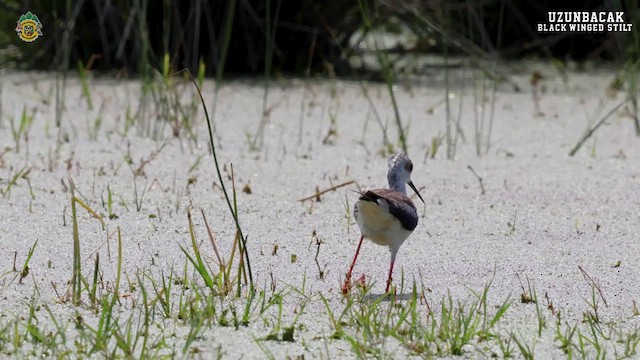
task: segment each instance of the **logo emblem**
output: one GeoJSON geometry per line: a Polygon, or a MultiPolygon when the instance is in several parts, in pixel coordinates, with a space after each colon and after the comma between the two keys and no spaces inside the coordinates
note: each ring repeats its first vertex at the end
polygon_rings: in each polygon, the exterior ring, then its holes
{"type": "Polygon", "coordinates": [[[31,42],[35,40],[40,36],[43,36],[42,29],[42,24],[39,20],[37,16],[29,11],[27,13],[22,15],[17,22],[16,31],[19,38],[26,42],[31,42]]]}

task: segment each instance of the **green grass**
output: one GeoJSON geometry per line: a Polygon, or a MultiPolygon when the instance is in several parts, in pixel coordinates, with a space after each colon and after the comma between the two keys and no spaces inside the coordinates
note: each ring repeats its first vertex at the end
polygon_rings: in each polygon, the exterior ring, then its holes
{"type": "MultiPolygon", "coordinates": [[[[231,287],[228,283],[213,280],[228,277],[228,270],[222,263],[218,271],[226,275],[213,274],[212,268],[203,262],[195,237],[190,215],[189,220],[194,257],[183,249],[185,257],[192,266],[184,266],[184,274],[177,274],[172,268],[168,275],[153,276],[141,269],[136,270],[127,292],[133,292],[135,307],[127,305],[129,297],[124,297],[120,287],[122,281],[123,243],[121,229],[117,227],[117,239],[118,249],[115,279],[105,279],[100,256],[96,253],[91,279],[83,275],[79,230],[80,226],[76,206],[80,205],[93,217],[98,218],[103,226],[102,217],[74,194],[76,188],[70,180],[74,252],[72,278],[70,284],[70,297],[66,293],[58,299],[62,302],[70,301],[76,308],[75,313],[71,318],[59,317],[46,304],[43,312],[35,294],[28,306],[28,316],[0,320],[0,344],[5,355],[28,353],[35,356],[61,356],[72,353],[81,356],[155,358],[160,355],[173,357],[177,355],[175,348],[169,345],[173,336],[171,332],[158,331],[153,324],[168,320],[178,326],[188,326],[190,330],[180,353],[185,355],[194,350],[192,344],[206,328],[213,326],[245,327],[257,319],[262,319],[271,331],[262,341],[293,341],[299,316],[304,313],[304,303],[291,323],[283,324],[283,315],[285,292],[276,292],[268,295],[266,290],[248,292],[239,305],[229,296],[231,287]],[[51,323],[56,331],[50,331],[42,326],[51,323]],[[271,308],[277,309],[275,317],[271,315],[271,308]],[[66,341],[71,335],[75,340],[71,342],[66,341]],[[114,285],[105,287],[105,281],[114,285]]],[[[30,249],[21,268],[5,274],[1,277],[13,275],[13,281],[22,282],[30,273],[29,263],[37,248],[37,241],[30,249]]],[[[239,273],[232,281],[242,281],[239,273]]],[[[234,261],[227,260],[229,271],[234,261]]],[[[236,255],[242,259],[242,254],[236,255]]]]}
{"type": "Polygon", "coordinates": [[[215,120],[218,103],[219,92],[221,87],[227,58],[233,32],[234,19],[236,15],[236,0],[230,0],[227,4],[227,10],[225,14],[225,24],[223,38],[224,39],[215,74],[215,80],[214,95],[212,105],[212,110],[210,122],[210,131],[212,134],[215,130],[215,120]]]}
{"type": "MultiPolygon", "coordinates": [[[[236,261],[204,255],[192,217],[187,216],[190,249],[181,248],[185,265],[155,274],[140,268],[127,276],[128,286],[123,291],[123,243],[127,239],[117,227],[117,254],[114,279],[108,278],[101,257],[95,256],[90,279],[83,275],[80,256],[75,256],[72,280],[73,298],[61,297],[61,301],[70,300],[75,309],[70,317],[51,310],[52,304],[40,303],[35,277],[29,271],[30,259],[39,249],[34,242],[20,267],[0,277],[34,281],[34,295],[26,305],[26,316],[6,316],[0,319],[0,342],[4,355],[61,356],[65,354],[123,358],[146,358],[187,356],[200,352],[198,345],[209,329],[220,327],[234,329],[258,327],[254,340],[265,356],[275,356],[273,343],[301,342],[310,319],[329,325],[330,332],[315,338],[327,343],[344,342],[355,356],[379,358],[399,356],[392,344],[399,344],[404,354],[426,357],[483,355],[487,356],[535,358],[540,338],[551,338],[559,353],[582,358],[603,358],[613,352],[619,357],[636,357],[640,336],[640,330],[601,321],[597,309],[601,296],[595,280],[591,279],[593,297],[585,299],[586,310],[584,320],[562,320],[557,312],[554,325],[549,327],[540,319],[547,316],[534,286],[529,279],[523,287],[526,297],[507,295],[497,302],[491,279],[478,290],[470,290],[461,297],[450,292],[439,298],[433,298],[423,284],[401,280],[398,295],[372,295],[372,284],[367,284],[346,297],[321,291],[308,291],[305,282],[284,286],[290,290],[272,290],[246,291],[236,296],[234,283],[242,281],[239,252],[235,254],[236,261]],[[515,316],[539,320],[513,329],[508,319],[515,316]],[[306,309],[324,307],[324,313],[312,314],[306,309]],[[286,313],[295,302],[295,314],[286,313]],[[514,303],[523,308],[514,313],[514,303]],[[185,335],[176,339],[176,330],[185,335]],[[230,276],[233,268],[238,271],[230,276]]],[[[94,217],[100,216],[72,194],[73,241],[79,251],[79,221],[74,204],[78,204],[94,217]]],[[[214,241],[210,251],[218,252],[214,241]]]]}
{"type": "MultiPolygon", "coordinates": [[[[27,114],[27,105],[24,105],[22,113],[19,121],[16,125],[16,120],[9,116],[9,122],[12,136],[14,141],[15,147],[16,152],[20,152],[20,147],[21,141],[25,141],[24,142],[27,147],[29,139],[29,133],[33,123],[34,114],[27,114]]],[[[28,147],[27,148],[28,153],[28,147]]]]}
{"type": "MultiPolygon", "coordinates": [[[[105,228],[105,224],[101,216],[99,215],[81,200],[75,196],[75,186],[70,178],[69,180],[71,192],[71,209],[72,219],[73,241],[73,271],[71,279],[71,296],[73,305],[78,305],[81,303],[82,293],[82,286],[87,283],[82,274],[82,270],[80,249],[79,226],[77,217],[76,204],[78,204],[82,207],[94,217],[100,221],[103,231],[105,228]]],[[[96,267],[100,264],[96,259],[96,267]]]]}
{"type": "Polygon", "coordinates": [[[0,194],[3,197],[10,197],[11,192],[12,188],[16,185],[19,179],[23,178],[28,180],[27,176],[30,170],[26,166],[22,168],[15,171],[15,173],[9,173],[8,181],[0,181],[0,194]],[[4,185],[3,182],[7,182],[4,185]]]}
{"type": "Polygon", "coordinates": [[[265,5],[265,53],[264,78],[264,84],[262,108],[259,124],[255,134],[252,138],[250,136],[249,146],[252,151],[257,151],[262,149],[264,142],[264,135],[265,127],[269,120],[271,111],[268,102],[268,97],[271,79],[272,66],[275,42],[276,31],[278,27],[278,22],[282,0],[277,0],[276,6],[272,20],[271,9],[271,0],[266,0],[265,5]]]}
{"type": "MultiPolygon", "coordinates": [[[[65,135],[62,128],[62,119],[65,108],[66,101],[66,87],[71,53],[74,28],[78,14],[72,10],[72,0],[66,0],[65,5],[65,12],[67,16],[65,20],[68,25],[61,33],[60,27],[54,27],[54,34],[56,54],[55,112],[55,124],[58,131],[58,141],[60,142],[65,135]]],[[[57,7],[54,7],[53,19],[59,19],[63,18],[57,12],[57,7]]]]}
{"type": "MultiPolygon", "coordinates": [[[[406,131],[401,118],[400,109],[398,105],[394,88],[395,80],[395,75],[392,62],[385,50],[381,49],[378,38],[375,38],[374,50],[390,100],[394,114],[394,118],[398,135],[398,141],[403,152],[408,154],[408,148],[406,136],[406,131]]],[[[376,3],[373,4],[373,10],[369,5],[369,1],[358,0],[358,5],[363,21],[363,28],[365,35],[376,28],[380,23],[380,15],[376,3]]],[[[383,127],[383,136],[386,140],[386,127],[383,127]]]]}
{"type": "MultiPolygon", "coordinates": [[[[216,145],[214,139],[212,121],[209,116],[205,101],[196,80],[189,74],[191,80],[197,91],[205,114],[209,136],[209,143],[213,158],[220,186],[221,186],[229,211],[234,220],[238,243],[238,248],[241,256],[240,261],[242,270],[246,265],[246,270],[243,270],[245,275],[248,274],[249,280],[250,292],[255,291],[253,280],[253,275],[251,269],[249,253],[246,246],[246,238],[243,233],[240,224],[237,203],[237,197],[233,172],[233,166],[231,165],[232,199],[229,195],[222,174],[217,156],[216,145]]],[[[240,283],[238,280],[238,285],[237,296],[240,296],[240,283]]]]}
{"type": "MultiPolygon", "coordinates": [[[[252,254],[260,250],[251,246],[242,228],[232,161],[223,162],[231,170],[223,175],[215,134],[215,115],[234,23],[236,1],[229,2],[222,36],[223,44],[217,66],[211,119],[200,91],[204,84],[205,62],[200,60],[196,77],[175,74],[171,56],[165,48],[163,59],[155,59],[148,47],[148,30],[144,26],[148,1],[135,0],[136,24],[141,43],[140,78],[141,103],[126,107],[120,134],[125,139],[133,127],[141,135],[164,141],[157,150],[136,162],[139,155],[128,153],[122,161],[130,167],[133,177],[133,205],[120,189],[116,195],[108,184],[102,204],[103,215],[94,209],[96,204],[69,180],[72,227],[68,239],[73,252],[70,282],[60,279],[55,282],[69,287],[51,302],[39,295],[42,273],[34,274],[33,257],[43,250],[36,240],[25,254],[16,254],[22,264],[0,274],[0,295],[10,288],[33,282],[33,294],[17,310],[0,316],[0,347],[3,357],[154,358],[199,357],[212,329],[224,328],[229,331],[252,330],[255,342],[267,358],[277,358],[276,347],[293,342],[307,349],[310,341],[322,341],[326,347],[326,359],[335,356],[328,347],[336,343],[349,346],[349,355],[364,358],[394,358],[397,344],[406,354],[429,358],[442,356],[534,358],[543,338],[552,340],[559,354],[578,358],[635,357],[640,339],[640,330],[624,326],[625,320],[607,321],[602,309],[607,301],[596,283],[584,274],[590,287],[579,319],[563,317],[545,307],[528,275],[520,295],[495,294],[492,277],[485,286],[465,292],[443,289],[445,294],[435,298],[424,284],[401,282],[398,295],[374,296],[370,282],[347,297],[306,284],[306,273],[301,284],[271,285],[257,285],[251,267],[252,254]],[[114,240],[113,227],[119,217],[134,216],[133,211],[154,211],[144,197],[157,179],[146,177],[145,165],[155,160],[169,138],[197,143],[201,111],[205,116],[216,175],[215,185],[221,187],[227,210],[233,221],[230,254],[225,258],[219,248],[203,209],[200,221],[191,207],[181,205],[181,195],[177,196],[174,215],[185,216],[181,209],[188,208],[185,224],[187,235],[175,229],[175,239],[189,246],[175,246],[181,261],[154,272],[141,265],[127,271],[122,265],[130,260],[122,249],[127,241],[135,241],[137,234],[123,233],[117,225],[117,255],[113,270],[100,249],[90,249],[93,255],[83,260],[84,228],[99,220],[102,230],[87,235],[114,240]],[[322,331],[309,334],[305,330],[312,322],[326,326],[322,331]],[[73,307],[72,315],[63,315],[54,308],[59,305],[73,307]],[[512,318],[528,318],[527,326],[514,328],[512,318]],[[83,208],[91,218],[82,218],[83,208]]],[[[382,134],[383,152],[391,152],[396,145],[408,151],[407,131],[397,99],[393,57],[377,47],[375,52],[399,137],[395,145],[388,138],[388,128],[379,114],[368,83],[356,79],[382,134]]],[[[489,153],[498,80],[479,66],[474,69],[474,102],[482,111],[474,111],[475,140],[473,146],[478,156],[489,153]],[[488,94],[491,98],[486,111],[488,94]]],[[[250,140],[253,151],[262,148],[265,128],[269,113],[268,103],[276,33],[281,2],[277,1],[273,17],[269,0],[265,18],[266,57],[262,111],[258,129],[250,140]]],[[[424,151],[434,159],[443,143],[447,144],[447,158],[454,159],[459,140],[464,138],[449,101],[451,90],[447,71],[445,96],[447,133],[425,135],[424,151]]],[[[63,121],[66,101],[67,72],[72,29],[55,36],[61,50],[57,58],[55,120],[61,134],[68,131],[63,121]]],[[[20,120],[8,117],[16,153],[28,148],[28,137],[35,112],[29,113],[24,105],[20,120]]],[[[0,194],[7,199],[25,180],[34,199],[28,175],[31,167],[10,167],[0,181],[0,194]]],[[[370,32],[379,19],[378,9],[369,7],[369,2],[359,1],[359,14],[370,32]]],[[[93,97],[83,62],[77,64],[83,98],[88,109],[93,108],[93,97]]],[[[317,276],[327,284],[335,274],[327,273],[317,260],[322,242],[315,233],[317,276]]],[[[329,136],[338,137],[337,107],[329,110],[330,125],[329,136]]],[[[104,121],[99,113],[86,133],[94,141],[104,121]]],[[[187,173],[205,171],[206,160],[198,154],[187,173]]],[[[352,223],[349,196],[342,203],[347,230],[352,223]]],[[[516,211],[507,226],[510,233],[516,233],[516,211]]],[[[226,349],[218,346],[216,354],[204,353],[204,357],[223,356],[226,349]]],[[[637,83],[628,82],[630,97],[637,92],[637,83]]],[[[284,261],[299,262],[303,254],[293,254],[284,261]]],[[[67,1],[68,16],[73,19],[72,2],[67,1]]],[[[299,134],[302,140],[303,98],[299,134]]],[[[221,218],[223,214],[209,213],[209,218],[221,218]]],[[[332,99],[337,102],[334,83],[332,99]]],[[[4,117],[0,108],[0,129],[4,117]]]]}
{"type": "MultiPolygon", "coordinates": [[[[144,158],[135,161],[130,153],[122,161],[131,168],[134,184],[145,181],[144,190],[129,201],[135,205],[128,208],[109,183],[95,202],[69,179],[71,220],[69,243],[73,250],[69,288],[55,300],[74,309],[69,316],[52,309],[58,305],[39,297],[40,275],[32,269],[33,257],[42,251],[41,242],[35,242],[25,254],[19,254],[20,265],[0,275],[3,284],[0,294],[10,287],[33,283],[34,293],[19,314],[9,314],[0,319],[0,347],[4,356],[143,358],[195,357],[202,351],[214,351],[211,357],[229,350],[222,347],[204,350],[202,344],[212,329],[227,328],[231,331],[253,329],[255,343],[265,357],[278,357],[276,349],[283,344],[294,343],[304,345],[317,340],[327,344],[327,354],[332,355],[331,344],[347,344],[349,355],[371,358],[398,357],[397,346],[403,354],[428,358],[446,356],[483,356],[537,358],[543,339],[550,339],[558,353],[578,358],[635,357],[640,341],[640,330],[625,326],[623,321],[608,321],[603,314],[606,298],[596,279],[582,272],[591,291],[586,294],[580,319],[563,317],[549,308],[550,300],[539,295],[533,281],[525,275],[520,294],[495,294],[493,283],[495,275],[482,287],[461,292],[448,291],[440,297],[430,295],[430,289],[417,282],[399,281],[399,294],[388,297],[371,294],[373,283],[357,289],[348,298],[322,289],[309,289],[305,278],[301,284],[265,285],[260,289],[252,284],[246,236],[241,232],[234,169],[230,164],[224,177],[219,173],[218,182],[229,187],[227,210],[233,219],[233,234],[225,243],[232,244],[228,257],[223,255],[207,219],[218,215],[188,211],[184,221],[188,233],[176,235],[186,246],[175,245],[182,261],[153,272],[143,266],[127,270],[122,267],[128,260],[123,244],[135,238],[135,234],[125,234],[117,226],[115,232],[107,230],[121,217],[141,208],[151,180],[143,180],[146,165],[155,160],[163,145],[144,158]],[[117,254],[112,271],[108,271],[110,255],[93,249],[84,249],[84,236],[106,237],[117,240],[117,254]],[[311,321],[323,324],[328,331],[310,336],[306,331],[311,321]],[[514,328],[511,321],[514,317],[529,319],[527,325],[514,328]],[[94,235],[84,235],[84,227],[94,226],[94,235]],[[84,259],[82,250],[90,250],[93,255],[84,259]],[[113,201],[121,199],[119,208],[113,201]]],[[[8,197],[28,172],[28,168],[16,169],[2,185],[3,194],[8,197]]],[[[197,173],[207,160],[198,158],[188,168],[197,173]]],[[[342,204],[347,224],[351,222],[348,197],[342,204]]],[[[317,256],[322,243],[316,234],[317,256]]],[[[509,229],[515,232],[515,214],[509,229]]],[[[325,270],[317,262],[319,275],[325,270]]]]}
{"type": "Polygon", "coordinates": [[[88,110],[93,110],[93,101],[88,80],[88,75],[87,70],[81,60],[78,63],[78,70],[81,82],[82,92],[87,104],[88,110]]]}

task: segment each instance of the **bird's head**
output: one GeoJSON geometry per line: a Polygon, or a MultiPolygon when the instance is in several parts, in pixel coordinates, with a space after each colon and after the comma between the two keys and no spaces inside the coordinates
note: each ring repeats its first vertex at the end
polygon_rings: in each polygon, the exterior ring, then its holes
{"type": "Polygon", "coordinates": [[[414,191],[418,196],[424,204],[424,200],[416,188],[411,180],[411,175],[413,168],[413,163],[406,154],[402,153],[397,153],[388,158],[388,173],[387,175],[389,184],[408,184],[414,191]]]}

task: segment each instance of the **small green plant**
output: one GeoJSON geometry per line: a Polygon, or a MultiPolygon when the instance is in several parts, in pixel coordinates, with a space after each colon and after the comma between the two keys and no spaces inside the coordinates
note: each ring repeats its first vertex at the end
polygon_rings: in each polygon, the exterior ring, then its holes
{"type": "Polygon", "coordinates": [[[343,323],[342,319],[345,315],[348,310],[353,306],[353,301],[352,297],[346,297],[347,302],[343,311],[339,317],[336,317],[335,313],[329,301],[326,297],[319,293],[320,298],[324,305],[333,331],[333,333],[329,338],[336,339],[340,339],[347,335],[346,334],[343,327],[343,323]]]}
{"type": "Polygon", "coordinates": [[[20,152],[20,142],[23,138],[28,147],[28,136],[31,126],[33,122],[34,114],[28,114],[26,105],[24,105],[22,113],[20,119],[19,124],[15,125],[15,120],[11,117],[9,117],[9,122],[13,138],[15,145],[16,152],[20,152]]]}
{"type": "MultiPolygon", "coordinates": [[[[401,119],[400,110],[398,105],[394,88],[395,78],[393,69],[393,65],[386,51],[382,49],[376,36],[374,43],[374,51],[376,55],[389,96],[394,113],[395,122],[398,133],[398,139],[403,152],[408,153],[407,141],[405,132],[406,130],[401,119]]],[[[373,9],[370,9],[368,1],[362,0],[358,0],[358,5],[363,21],[364,32],[368,33],[378,25],[380,17],[376,3],[373,4],[373,9]]],[[[384,134],[386,139],[386,130],[384,134]]]]}
{"type": "Polygon", "coordinates": [[[76,204],[78,204],[82,207],[100,222],[104,231],[105,227],[105,224],[101,216],[99,215],[81,200],[75,196],[75,186],[70,178],[69,180],[71,193],[71,206],[73,235],[73,266],[71,284],[71,297],[73,305],[80,305],[82,293],[82,285],[84,281],[81,270],[81,262],[80,245],[78,224],[76,208],[76,204]]]}
{"type": "Polygon", "coordinates": [[[137,213],[141,211],[144,198],[145,194],[148,189],[146,181],[145,183],[142,190],[140,194],[138,194],[137,182],[135,177],[133,181],[134,185],[134,201],[137,213]]]}
{"type": "MultiPolygon", "coordinates": [[[[195,79],[189,74],[190,78],[198,93],[205,115],[209,135],[210,147],[214,160],[217,175],[218,175],[219,184],[222,189],[229,211],[233,217],[236,229],[236,235],[241,258],[244,254],[244,263],[241,259],[241,264],[244,264],[240,268],[243,268],[246,263],[246,270],[245,274],[248,274],[249,279],[250,292],[255,291],[253,280],[253,275],[251,270],[250,259],[246,246],[246,238],[243,233],[240,225],[237,204],[237,200],[234,177],[232,167],[232,198],[229,197],[219,164],[213,134],[213,128],[211,119],[210,119],[206,105],[200,89],[195,79]]],[[[240,281],[238,281],[237,293],[238,297],[240,293],[240,281]]]]}
{"type": "Polygon", "coordinates": [[[626,104],[626,100],[623,100],[615,106],[594,125],[586,130],[583,135],[569,153],[569,156],[574,156],[586,141],[594,134],[596,130],[604,124],[608,118],[612,116],[621,107],[626,104]]]}
{"type": "Polygon", "coordinates": [[[128,105],[126,111],[125,116],[124,127],[122,135],[125,136],[127,135],[130,128],[134,125],[135,121],[135,119],[134,114],[132,114],[130,105],[128,105]]]}
{"type": "Polygon", "coordinates": [[[522,357],[527,360],[534,360],[535,358],[535,341],[534,343],[530,345],[531,344],[526,343],[524,339],[520,338],[514,333],[513,334],[512,332],[511,337],[516,344],[521,353],[522,357]]]}
{"type": "Polygon", "coordinates": [[[89,110],[93,110],[93,102],[91,93],[88,81],[88,74],[87,70],[81,60],[78,60],[78,68],[81,84],[82,89],[82,93],[86,101],[89,110]]]}
{"type": "Polygon", "coordinates": [[[556,320],[556,334],[555,338],[559,343],[559,347],[565,355],[571,356],[576,345],[573,342],[574,336],[578,327],[578,323],[574,324],[574,326],[571,326],[567,323],[563,326],[559,317],[556,320]]]}
{"type": "MultiPolygon", "coordinates": [[[[225,22],[223,38],[223,43],[217,65],[216,70],[214,93],[214,97],[212,105],[212,115],[210,120],[202,96],[200,95],[207,119],[210,135],[210,141],[213,145],[213,137],[212,135],[215,129],[215,117],[217,108],[219,92],[221,86],[229,48],[231,42],[234,19],[236,16],[236,6],[237,0],[230,0],[227,5],[227,10],[225,16],[225,22]]],[[[214,152],[214,159],[215,157],[215,150],[214,152]]]]}
{"type": "Polygon", "coordinates": [[[590,309],[583,313],[584,320],[588,322],[600,323],[599,309],[600,299],[606,308],[608,304],[600,287],[599,283],[590,276],[582,266],[578,266],[578,267],[586,281],[589,284],[591,292],[591,297],[589,300],[585,300],[590,309]]]}
{"type": "Polygon", "coordinates": [[[195,233],[193,228],[193,224],[190,211],[188,211],[189,232],[191,240],[192,249],[194,252],[193,258],[181,245],[180,248],[187,258],[191,263],[200,276],[204,283],[209,289],[214,290],[214,285],[215,285],[213,280],[214,276],[210,272],[210,270],[204,263],[201,256],[200,251],[195,238],[195,233]]]}
{"type": "Polygon", "coordinates": [[[625,357],[630,358],[638,355],[637,349],[640,342],[640,330],[636,327],[627,331],[622,330],[616,331],[618,338],[616,339],[617,343],[620,343],[624,345],[624,348],[621,352],[621,354],[616,354],[616,357],[625,357]]]}
{"type": "Polygon", "coordinates": [[[113,194],[111,190],[110,185],[107,185],[107,207],[108,217],[111,221],[112,220],[120,218],[113,212],[113,194]]]}
{"type": "Polygon", "coordinates": [[[90,140],[95,141],[97,140],[98,134],[102,125],[102,116],[98,115],[95,119],[93,124],[88,124],[88,135],[90,140]]]}
{"type": "MultiPolygon", "coordinates": [[[[277,311],[277,316],[274,322],[275,325],[272,329],[270,333],[261,340],[265,340],[289,342],[295,342],[294,335],[296,323],[298,322],[300,316],[304,310],[305,304],[303,304],[301,308],[289,326],[282,326],[283,305],[284,299],[283,293],[277,293],[271,297],[269,303],[277,305],[278,313],[277,311]]],[[[260,311],[264,314],[265,309],[260,311]]]]}
{"type": "Polygon", "coordinates": [[[275,11],[272,20],[271,9],[271,0],[266,0],[265,5],[265,54],[264,77],[264,85],[262,109],[260,121],[256,133],[250,140],[250,149],[254,151],[262,149],[264,141],[264,131],[272,110],[268,105],[268,97],[271,78],[273,55],[275,47],[275,41],[276,31],[278,27],[281,6],[282,0],[277,0],[275,11]]]}
{"type": "Polygon", "coordinates": [[[587,325],[587,332],[585,333],[578,331],[579,344],[581,344],[582,352],[586,352],[585,345],[590,345],[595,351],[595,359],[605,359],[607,350],[605,346],[604,342],[610,340],[604,333],[600,323],[596,319],[592,317],[587,317],[585,321],[587,325]]]}
{"type": "Polygon", "coordinates": [[[30,249],[29,249],[26,260],[17,275],[18,277],[18,283],[21,284],[23,279],[28,276],[30,270],[29,263],[35,251],[36,246],[38,242],[37,239],[36,241],[30,249]]]}
{"type": "MultiPolygon", "coordinates": [[[[492,331],[495,326],[503,317],[512,304],[511,298],[511,294],[508,295],[504,301],[498,306],[496,306],[497,309],[494,315],[490,317],[490,309],[488,306],[488,296],[493,280],[493,279],[486,284],[485,285],[481,293],[472,292],[477,298],[482,316],[482,322],[478,332],[479,339],[485,339],[500,338],[500,336],[492,331]]],[[[510,344],[506,343],[504,345],[508,348],[503,350],[503,352],[508,349],[510,344]]]]}
{"type": "Polygon", "coordinates": [[[455,302],[450,294],[441,303],[440,323],[438,329],[438,337],[446,343],[449,353],[456,355],[462,355],[464,346],[469,343],[476,336],[481,324],[481,319],[478,307],[476,303],[467,304],[460,302],[455,302]]]}
{"type": "Polygon", "coordinates": [[[427,151],[425,157],[430,157],[431,159],[435,159],[439,149],[443,142],[444,137],[443,137],[439,135],[432,138],[430,147],[427,151]]]}
{"type": "MultiPolygon", "coordinates": [[[[500,336],[495,339],[498,343],[499,348],[501,352],[501,356],[503,359],[512,358],[514,350],[513,345],[512,343],[513,339],[512,337],[508,337],[504,338],[500,336]]],[[[496,356],[498,355],[497,353],[496,356]]]]}
{"type": "Polygon", "coordinates": [[[511,218],[507,223],[507,226],[509,230],[508,234],[513,235],[516,231],[517,213],[517,209],[513,214],[511,218]]]}
{"type": "MultiPolygon", "coordinates": [[[[17,182],[21,178],[28,179],[27,175],[30,171],[30,167],[29,170],[26,166],[16,171],[16,173],[12,175],[9,175],[9,180],[5,186],[0,188],[0,194],[4,197],[9,197],[12,188],[17,182]]],[[[2,185],[1,183],[0,181],[0,185],[2,185]]],[[[33,192],[32,197],[33,199],[33,192]]],[[[29,186],[31,189],[30,185],[29,186]]]]}
{"type": "Polygon", "coordinates": [[[242,250],[240,249],[238,257],[237,273],[233,278],[231,274],[234,264],[235,255],[239,248],[239,238],[237,232],[230,254],[229,259],[225,260],[219,253],[217,245],[203,211],[202,215],[218,264],[218,272],[216,273],[209,265],[204,263],[202,259],[201,251],[196,240],[195,233],[191,216],[189,209],[187,213],[189,225],[189,231],[193,253],[193,256],[185,249],[180,246],[181,250],[185,255],[203,281],[206,287],[216,295],[226,295],[230,293],[235,285],[237,289],[235,297],[241,297],[241,283],[244,278],[246,283],[246,275],[248,271],[245,266],[242,250]]]}

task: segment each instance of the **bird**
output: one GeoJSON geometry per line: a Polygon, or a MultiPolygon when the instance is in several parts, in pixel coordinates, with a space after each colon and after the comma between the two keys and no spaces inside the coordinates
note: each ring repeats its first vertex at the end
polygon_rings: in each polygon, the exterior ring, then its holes
{"type": "Polygon", "coordinates": [[[351,276],[364,239],[365,237],[377,245],[388,246],[391,255],[390,264],[385,293],[389,292],[395,260],[400,247],[418,225],[418,215],[416,207],[411,199],[407,196],[406,185],[410,186],[424,204],[423,199],[411,180],[411,175],[413,168],[413,163],[405,153],[397,153],[388,158],[388,167],[387,178],[390,189],[376,189],[363,192],[355,191],[360,194],[359,200],[355,203],[353,213],[361,232],[360,239],[352,263],[346,276],[342,290],[342,294],[348,294],[351,288],[351,276]]]}

